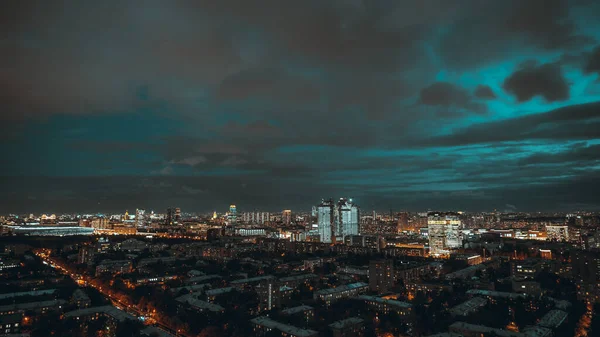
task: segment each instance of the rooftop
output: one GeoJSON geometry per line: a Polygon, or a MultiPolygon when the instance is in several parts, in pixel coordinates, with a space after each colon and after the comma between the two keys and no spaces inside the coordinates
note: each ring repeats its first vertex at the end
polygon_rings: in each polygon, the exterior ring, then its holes
{"type": "Polygon", "coordinates": [[[49,289],[45,290],[40,290],[21,292],[16,292],[12,293],[0,294],[0,300],[10,298],[24,296],[39,296],[43,295],[52,294],[56,292],[56,289],[49,289]]]}
{"type": "Polygon", "coordinates": [[[145,335],[151,336],[162,337],[174,337],[176,336],[166,331],[154,326],[149,326],[141,330],[141,333],[145,335]]]}
{"type": "Polygon", "coordinates": [[[214,274],[210,275],[209,275],[193,277],[187,280],[186,283],[202,282],[214,279],[221,278],[221,276],[214,274]]]}
{"type": "Polygon", "coordinates": [[[550,311],[545,315],[544,315],[538,324],[540,326],[549,328],[553,329],[556,328],[562,324],[566,319],[568,315],[567,312],[560,310],[555,309],[550,311]]]}
{"type": "Polygon", "coordinates": [[[355,325],[360,324],[361,324],[365,321],[363,319],[356,317],[351,317],[346,319],[338,321],[337,321],[331,324],[329,324],[329,327],[333,329],[342,329],[346,327],[355,325]]]}
{"type": "Polygon", "coordinates": [[[230,292],[234,289],[231,287],[226,287],[224,288],[220,288],[208,290],[206,291],[206,295],[209,296],[214,296],[230,292]]]}
{"type": "Polygon", "coordinates": [[[275,279],[275,277],[271,275],[264,275],[266,276],[262,276],[250,278],[235,280],[230,283],[233,285],[237,285],[242,284],[255,282],[259,282],[265,280],[270,280],[275,279]]]}
{"type": "Polygon", "coordinates": [[[282,314],[289,315],[290,315],[307,311],[315,309],[313,307],[305,305],[300,305],[302,306],[291,307],[293,308],[288,308],[284,310],[282,310],[282,314]]]}
{"type": "Polygon", "coordinates": [[[113,306],[107,305],[105,306],[93,307],[71,311],[63,315],[68,318],[71,317],[80,317],[93,315],[99,313],[107,315],[112,317],[117,320],[121,321],[130,320],[135,320],[134,316],[113,306]]]}
{"type": "Polygon", "coordinates": [[[513,298],[525,297],[525,295],[520,293],[501,292],[497,291],[493,291],[477,289],[472,289],[467,291],[467,295],[482,296],[496,297],[503,298],[513,298]]]}
{"type": "Polygon", "coordinates": [[[309,273],[310,274],[302,274],[293,276],[285,277],[278,279],[282,282],[285,282],[303,280],[312,278],[316,278],[317,276],[317,275],[309,273]]]}
{"type": "Polygon", "coordinates": [[[487,304],[488,300],[482,297],[474,297],[454,307],[449,310],[452,315],[458,315],[465,316],[473,312],[487,304]]]}
{"type": "Polygon", "coordinates": [[[364,287],[368,287],[368,284],[360,282],[356,283],[354,283],[340,286],[335,288],[329,288],[320,290],[315,292],[315,294],[320,295],[324,295],[337,293],[346,291],[350,290],[364,287]]]}
{"type": "Polygon", "coordinates": [[[357,299],[368,301],[371,301],[384,304],[390,305],[395,307],[404,308],[412,308],[412,304],[405,302],[395,300],[380,298],[382,297],[370,296],[366,295],[362,295],[357,297],[357,299]]]}
{"type": "Polygon", "coordinates": [[[183,303],[186,303],[195,308],[202,310],[206,310],[214,312],[220,312],[225,311],[223,307],[219,305],[210,303],[196,298],[191,294],[187,294],[176,298],[176,301],[183,303]]]}
{"type": "Polygon", "coordinates": [[[463,322],[455,322],[448,327],[451,329],[455,329],[460,331],[465,330],[484,334],[488,333],[495,333],[499,337],[527,337],[524,333],[508,331],[506,330],[498,329],[480,325],[471,324],[463,322]]]}
{"type": "Polygon", "coordinates": [[[48,301],[44,301],[32,302],[16,304],[6,305],[0,306],[0,312],[4,312],[14,310],[29,310],[46,307],[53,307],[62,305],[67,302],[63,300],[50,300],[48,301]]]}
{"type": "Polygon", "coordinates": [[[265,316],[262,316],[249,320],[254,324],[266,327],[272,329],[276,329],[285,333],[289,335],[301,337],[317,336],[318,332],[313,330],[303,329],[275,321],[265,316]]]}

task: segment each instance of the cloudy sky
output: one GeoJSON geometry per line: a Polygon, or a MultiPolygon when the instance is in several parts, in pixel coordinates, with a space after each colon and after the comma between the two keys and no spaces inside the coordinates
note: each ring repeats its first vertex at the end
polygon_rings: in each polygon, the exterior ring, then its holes
{"type": "Polygon", "coordinates": [[[5,1],[0,6],[0,154],[0,212],[120,211],[137,208],[161,210],[176,205],[187,211],[224,211],[233,202],[242,210],[307,209],[324,197],[352,196],[364,210],[398,210],[455,209],[466,210],[545,210],[598,209],[600,200],[600,1],[552,0],[419,0],[326,0],[110,1],[5,1]]]}

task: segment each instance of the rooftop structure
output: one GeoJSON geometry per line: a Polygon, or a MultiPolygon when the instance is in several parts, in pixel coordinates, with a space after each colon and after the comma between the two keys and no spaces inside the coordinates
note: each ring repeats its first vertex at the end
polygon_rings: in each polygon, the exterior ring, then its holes
{"type": "Polygon", "coordinates": [[[302,306],[298,306],[290,308],[284,310],[283,309],[281,313],[285,315],[291,315],[304,312],[306,311],[313,310],[314,308],[310,306],[306,305],[300,305],[302,306]]]}
{"type": "Polygon", "coordinates": [[[0,313],[11,312],[17,312],[30,310],[34,310],[48,308],[56,308],[56,307],[60,308],[67,303],[65,300],[51,300],[47,301],[43,301],[23,303],[7,305],[0,306],[0,313]]]}
{"type": "Polygon", "coordinates": [[[368,284],[360,282],[356,282],[358,283],[355,283],[344,285],[334,288],[328,288],[319,290],[315,292],[315,294],[322,295],[332,294],[339,293],[350,290],[359,288],[368,287],[368,284]]]}
{"type": "Polygon", "coordinates": [[[385,299],[380,297],[364,295],[362,295],[357,297],[357,299],[379,303],[399,308],[412,308],[412,304],[405,302],[389,299],[385,299]]]}
{"type": "Polygon", "coordinates": [[[554,329],[561,325],[566,319],[568,315],[566,311],[558,310],[555,309],[550,311],[545,315],[544,315],[538,324],[540,326],[548,328],[554,329]]]}
{"type": "Polygon", "coordinates": [[[469,295],[476,296],[484,296],[498,298],[509,298],[513,299],[526,297],[524,296],[526,295],[519,293],[501,292],[497,291],[493,291],[477,289],[472,289],[465,292],[469,295]]]}
{"type": "Polygon", "coordinates": [[[262,276],[250,278],[242,279],[231,281],[231,285],[242,285],[248,283],[259,282],[267,280],[274,280],[275,278],[274,276],[270,275],[265,275],[267,276],[262,276]]]}
{"type": "Polygon", "coordinates": [[[250,322],[258,326],[264,327],[268,329],[275,329],[280,331],[284,333],[289,336],[300,337],[306,337],[317,336],[318,332],[313,330],[303,329],[282,323],[273,320],[265,316],[261,316],[250,320],[250,322]]]}
{"type": "Polygon", "coordinates": [[[231,292],[234,288],[232,287],[226,287],[224,288],[220,288],[208,290],[206,291],[206,295],[209,297],[221,295],[222,294],[231,292]]]}
{"type": "Polygon", "coordinates": [[[105,306],[93,307],[75,310],[64,314],[66,318],[72,317],[73,318],[80,317],[89,316],[97,314],[104,314],[110,316],[115,319],[122,322],[128,320],[135,320],[134,316],[113,306],[107,305],[105,306]]]}
{"type": "Polygon", "coordinates": [[[488,300],[482,297],[474,297],[456,306],[449,310],[452,315],[459,316],[466,316],[479,310],[479,309],[487,304],[488,300]]]}
{"type": "Polygon", "coordinates": [[[315,274],[309,273],[311,274],[303,274],[280,278],[279,281],[284,282],[291,282],[304,280],[308,279],[317,278],[317,275],[315,274]]]}
{"type": "Polygon", "coordinates": [[[329,324],[329,327],[333,329],[344,329],[345,327],[363,323],[364,321],[363,319],[356,317],[351,317],[346,319],[338,321],[337,321],[331,324],[329,324]]]}
{"type": "Polygon", "coordinates": [[[0,300],[17,297],[24,296],[39,296],[53,294],[56,292],[56,289],[48,289],[46,290],[40,290],[21,292],[8,293],[4,294],[0,294],[0,300]]]}
{"type": "Polygon", "coordinates": [[[186,303],[198,310],[203,311],[207,310],[213,312],[220,312],[225,311],[223,307],[219,305],[200,300],[194,297],[193,294],[187,294],[176,298],[176,302],[177,301],[181,303],[186,303]]]}

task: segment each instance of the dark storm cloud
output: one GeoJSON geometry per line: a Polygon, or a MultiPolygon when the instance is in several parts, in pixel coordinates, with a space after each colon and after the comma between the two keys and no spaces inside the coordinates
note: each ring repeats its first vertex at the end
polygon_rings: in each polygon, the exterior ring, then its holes
{"type": "MultiPolygon", "coordinates": [[[[427,87],[423,88],[420,92],[419,97],[419,102],[425,105],[440,107],[465,109],[469,111],[480,113],[485,113],[487,110],[485,105],[472,101],[471,95],[464,89],[458,87],[450,83],[444,82],[436,82],[427,87]]],[[[446,116],[447,112],[439,114],[446,116]]]]}
{"type": "Polygon", "coordinates": [[[559,64],[548,64],[538,65],[526,64],[512,74],[504,81],[503,86],[504,89],[515,96],[519,102],[524,102],[530,100],[536,96],[542,96],[547,102],[560,101],[568,100],[570,96],[569,89],[569,85],[559,64]]]}
{"type": "Polygon", "coordinates": [[[533,139],[564,140],[588,140],[600,138],[600,121],[598,117],[600,110],[600,102],[576,105],[558,109],[552,111],[503,120],[495,122],[476,124],[454,132],[450,135],[434,138],[431,142],[432,144],[450,146],[466,144],[514,141],[523,141],[533,139]]]}
{"type": "Polygon", "coordinates": [[[594,23],[600,8],[592,1],[355,0],[349,1],[210,0],[169,2],[150,0],[141,5],[124,2],[5,2],[0,13],[0,118],[0,150],[6,158],[30,158],[36,164],[15,159],[0,167],[2,193],[0,207],[6,210],[35,208],[46,211],[84,209],[91,211],[142,207],[160,210],[174,204],[189,210],[220,209],[234,202],[244,208],[308,207],[321,197],[351,195],[365,207],[444,208],[486,209],[513,204],[522,209],[600,202],[585,186],[580,196],[566,189],[567,184],[596,186],[597,160],[594,155],[600,135],[599,104],[600,94],[593,86],[599,70],[594,39],[600,36],[594,23]],[[525,196],[545,192],[528,201],[525,196]]]}
{"type": "Polygon", "coordinates": [[[489,86],[485,85],[478,85],[474,93],[475,97],[479,98],[480,99],[494,99],[497,97],[496,96],[493,91],[489,86]]]}
{"type": "Polygon", "coordinates": [[[567,150],[556,153],[537,153],[530,156],[523,160],[522,163],[526,165],[553,164],[558,164],[563,165],[575,162],[577,167],[581,167],[585,165],[600,162],[600,145],[596,145],[576,144],[567,150]]]}
{"type": "Polygon", "coordinates": [[[573,48],[579,48],[594,42],[593,38],[579,32],[576,27],[576,20],[570,15],[573,8],[587,5],[588,1],[576,2],[565,0],[533,0],[529,1],[509,0],[507,1],[477,2],[470,2],[466,10],[469,14],[458,18],[441,37],[440,50],[443,57],[449,67],[460,69],[481,65],[504,58],[511,57],[515,49],[549,51],[573,48]]]}
{"type": "Polygon", "coordinates": [[[600,46],[597,46],[591,53],[588,57],[586,62],[585,65],[584,70],[589,73],[597,72],[600,76],[600,46]]]}

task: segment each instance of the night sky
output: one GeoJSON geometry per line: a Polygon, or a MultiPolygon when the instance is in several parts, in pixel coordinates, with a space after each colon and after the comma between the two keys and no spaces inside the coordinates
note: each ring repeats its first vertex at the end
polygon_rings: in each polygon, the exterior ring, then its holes
{"type": "Polygon", "coordinates": [[[485,1],[415,0],[282,1],[278,0],[110,1],[4,1],[0,7],[0,154],[0,212],[131,211],[137,207],[159,211],[174,205],[185,211],[225,211],[231,202],[241,210],[307,209],[325,197],[353,197],[363,210],[509,210],[513,211],[599,209],[600,200],[600,1],[520,0],[485,1]]]}

